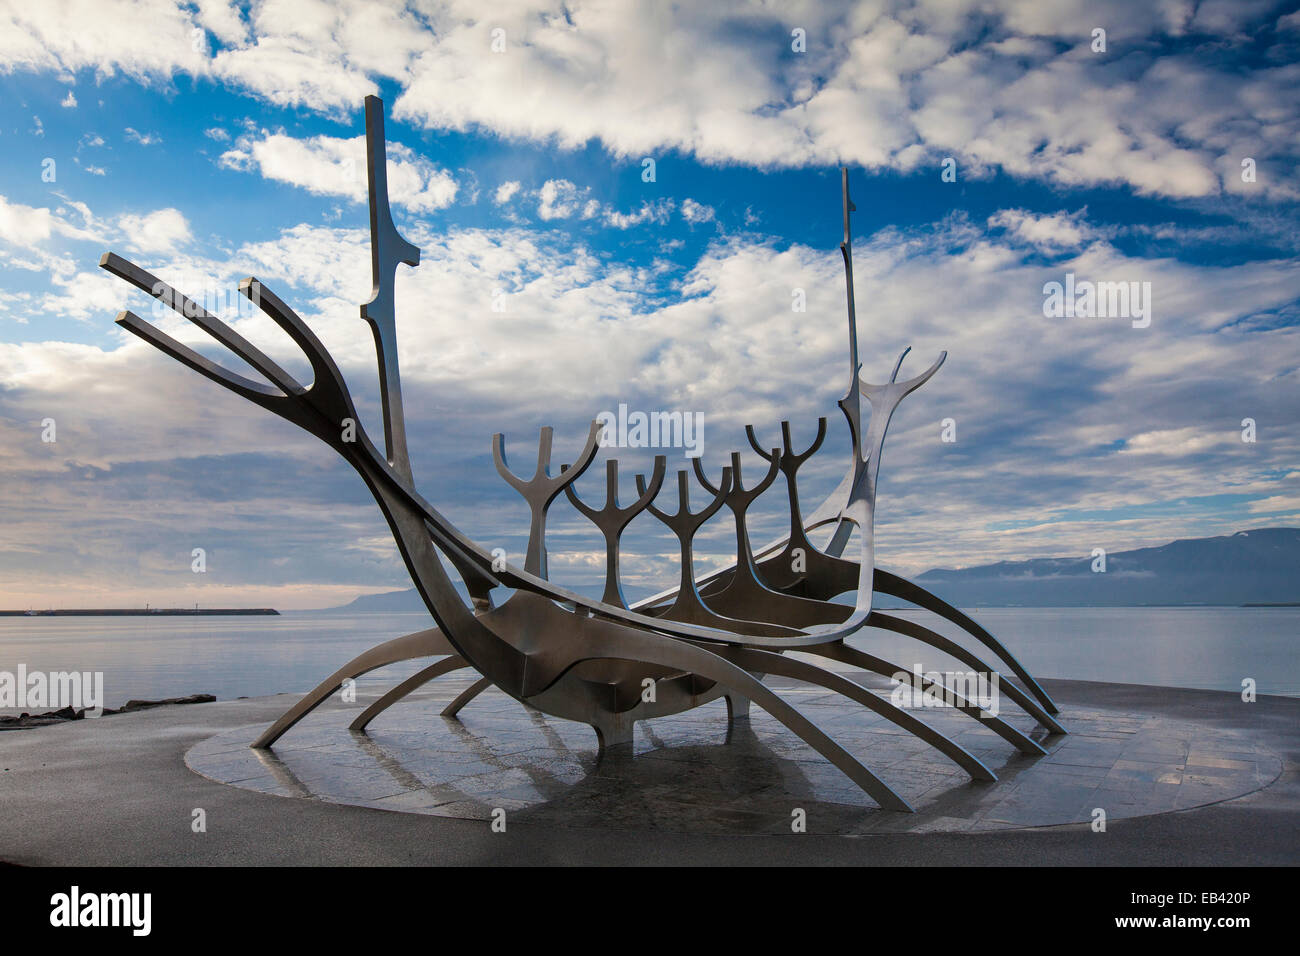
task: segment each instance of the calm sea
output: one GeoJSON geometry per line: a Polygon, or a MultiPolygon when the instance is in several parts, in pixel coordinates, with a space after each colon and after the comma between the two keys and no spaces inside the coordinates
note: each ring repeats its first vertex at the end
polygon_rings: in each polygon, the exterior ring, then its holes
{"type": "MultiPolygon", "coordinates": [[[[154,699],[209,692],[221,699],[307,690],[350,658],[382,640],[430,626],[430,619],[418,613],[341,614],[336,612],[297,612],[275,617],[107,618],[0,618],[0,671],[15,672],[21,663],[30,671],[98,671],[104,674],[106,706],[119,706],[129,699],[154,699]]],[[[971,614],[1001,640],[1037,676],[1239,691],[1245,678],[1255,679],[1259,693],[1300,696],[1300,608],[1002,608],[977,610],[971,614]]],[[[908,669],[919,663],[927,670],[962,670],[961,665],[906,638],[874,630],[856,636],[852,642],[908,669]]],[[[362,680],[394,682],[422,667],[424,662],[411,662],[375,672],[362,680]]],[[[959,632],[921,611],[897,611],[957,639],[959,632]]]]}

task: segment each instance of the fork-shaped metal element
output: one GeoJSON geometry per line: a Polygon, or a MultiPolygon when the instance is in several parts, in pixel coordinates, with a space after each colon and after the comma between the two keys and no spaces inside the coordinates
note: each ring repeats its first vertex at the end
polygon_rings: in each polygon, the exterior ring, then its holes
{"type": "MultiPolygon", "coordinates": [[[[383,453],[376,448],[359,419],[345,380],[323,344],[295,312],[254,277],[242,280],[238,290],[279,326],[303,352],[313,369],[313,382],[306,387],[221,320],[144,269],[110,252],[102,255],[100,267],[131,283],[197,325],[265,378],[270,386],[227,370],[127,310],[119,314],[116,323],[203,376],[313,434],[333,448],[371,482],[380,474],[426,510],[428,506],[398,477],[383,453]]],[[[470,553],[448,540],[445,550],[477,605],[485,602],[496,583],[470,553]]]]}
{"type": "MultiPolygon", "coordinates": [[[[732,484],[724,499],[735,519],[737,539],[737,558],[738,568],[747,566],[752,570],[752,548],[747,531],[747,511],[752,502],[773,483],[780,469],[781,459],[780,451],[774,448],[768,458],[770,465],[767,473],[756,486],[749,489],[743,487],[741,456],[739,452],[732,452],[730,470],[732,484]]],[[[705,473],[699,456],[691,459],[697,481],[714,496],[720,494],[721,490],[712,484],[705,473]]],[[[736,578],[747,577],[757,583],[753,576],[740,573],[736,578]]]]}
{"type": "Polygon", "coordinates": [[[506,459],[503,433],[493,435],[492,448],[496,469],[503,478],[522,495],[529,506],[531,514],[530,530],[524,570],[543,579],[548,579],[545,539],[547,510],[555,498],[591,465],[599,446],[599,438],[603,427],[599,421],[593,420],[586,443],[574,467],[564,466],[559,475],[552,476],[549,471],[551,461],[553,430],[550,426],[543,427],[540,433],[536,471],[531,479],[522,479],[510,471],[506,459]]]}
{"type": "MultiPolygon", "coordinates": [[[[702,511],[691,513],[689,499],[689,473],[683,469],[678,471],[678,511],[671,515],[648,503],[647,509],[672,530],[679,540],[681,563],[679,586],[671,605],[659,617],[663,619],[735,631],[739,630],[771,636],[797,633],[794,629],[745,618],[732,618],[720,615],[709,609],[701,599],[695,581],[693,551],[693,540],[700,527],[722,507],[733,485],[733,470],[729,466],[723,468],[721,481],[715,491],[713,500],[702,511]]],[[[638,491],[644,493],[646,487],[642,475],[636,477],[638,491]]]]}
{"type": "Polygon", "coordinates": [[[860,563],[861,574],[858,591],[858,612],[869,612],[874,580],[874,513],[880,464],[886,432],[892,416],[902,399],[930,379],[947,359],[945,350],[926,372],[903,382],[895,381],[907,351],[903,351],[887,384],[874,385],[860,379],[862,394],[870,401],[872,409],[869,429],[860,448],[855,450],[855,475],[848,501],[841,513],[841,529],[846,521],[856,525],[862,537],[860,563]]]}
{"type": "MultiPolygon", "coordinates": [[[[592,508],[579,498],[572,484],[566,485],[564,489],[569,501],[599,529],[604,537],[606,548],[606,576],[602,603],[625,608],[627,604],[621,590],[619,575],[619,546],[622,533],[630,522],[648,507],[660,490],[666,471],[666,456],[659,455],[654,458],[654,467],[649,485],[632,505],[620,509],[618,502],[618,460],[609,458],[606,463],[606,504],[600,509],[592,508]]],[[[562,473],[567,471],[571,465],[561,465],[562,473]]]]}
{"type": "MultiPolygon", "coordinates": [[[[794,627],[807,627],[819,624],[837,623],[847,617],[849,611],[845,606],[807,599],[779,592],[765,585],[758,577],[747,525],[748,508],[774,481],[781,468],[782,454],[775,447],[766,458],[771,462],[767,473],[752,489],[743,489],[741,455],[733,451],[731,458],[732,487],[724,499],[733,514],[736,530],[737,554],[736,563],[730,574],[721,575],[699,588],[703,601],[716,612],[736,618],[754,618],[794,627]]],[[[708,480],[698,457],[692,460],[697,480],[707,491],[716,494],[720,491],[708,480]]]]}
{"type": "MultiPolygon", "coordinates": [[[[779,459],[779,466],[786,480],[790,511],[790,532],[783,549],[778,553],[759,562],[757,568],[760,580],[772,589],[818,600],[827,600],[854,587],[858,579],[857,565],[825,554],[813,545],[806,535],[799,496],[797,474],[799,467],[821,447],[827,432],[827,419],[820,416],[816,438],[806,450],[799,454],[793,453],[789,421],[781,421],[783,447],[779,459]]],[[[752,426],[746,425],[746,435],[753,449],[766,460],[772,461],[775,455],[766,451],[758,441],[752,426]]]]}
{"type": "Polygon", "coordinates": [[[355,407],[342,376],[322,344],[294,312],[253,277],[240,282],[240,292],[261,308],[304,352],[311,364],[315,380],[305,388],[280,366],[219,319],[147,271],[113,253],[104,253],[99,266],[136,286],[189,319],[267,379],[274,388],[226,370],[129,311],[121,312],[116,323],[204,376],[314,434],[346,457],[375,452],[357,420],[355,407]],[[357,441],[347,440],[354,433],[357,441]]]}

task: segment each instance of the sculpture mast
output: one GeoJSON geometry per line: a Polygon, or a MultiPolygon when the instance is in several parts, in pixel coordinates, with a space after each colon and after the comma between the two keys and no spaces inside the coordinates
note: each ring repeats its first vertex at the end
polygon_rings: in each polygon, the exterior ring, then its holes
{"type": "Polygon", "coordinates": [[[852,382],[856,383],[859,369],[855,305],[851,252],[851,237],[850,214],[857,209],[850,199],[847,167],[842,167],[843,227],[844,238],[840,246],[845,265],[849,332],[850,360],[850,373],[852,382]]]}
{"type": "Polygon", "coordinates": [[[840,519],[824,550],[833,557],[843,553],[853,530],[853,524],[843,516],[843,511],[862,469],[863,459],[861,448],[861,385],[859,375],[861,365],[859,360],[852,264],[850,214],[857,210],[850,198],[847,167],[841,167],[843,210],[843,239],[840,246],[845,268],[849,341],[850,380],[847,392],[838,403],[848,423],[852,453],[849,468],[841,483],[814,516],[813,521],[829,506],[840,512],[840,519]]]}
{"type": "Polygon", "coordinates": [[[395,273],[399,261],[414,267],[419,265],[420,250],[400,235],[392,219],[388,196],[383,103],[378,96],[365,97],[365,115],[372,270],[372,292],[370,300],[360,307],[361,317],[371,324],[377,348],[387,459],[397,473],[409,484],[413,482],[406,439],[395,322],[395,273]]]}
{"type": "Polygon", "coordinates": [[[849,341],[850,381],[846,395],[838,402],[848,421],[853,452],[853,469],[855,472],[861,456],[860,439],[861,433],[861,390],[859,378],[860,365],[858,347],[852,261],[850,214],[857,210],[850,198],[847,167],[841,167],[843,207],[843,239],[840,246],[845,268],[849,341]]]}

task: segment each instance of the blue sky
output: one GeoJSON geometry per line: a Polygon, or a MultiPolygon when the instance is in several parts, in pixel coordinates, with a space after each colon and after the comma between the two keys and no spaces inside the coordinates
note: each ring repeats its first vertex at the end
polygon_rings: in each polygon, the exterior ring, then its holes
{"type": "MultiPolygon", "coordinates": [[[[877,519],[881,564],[907,572],[1036,556],[1080,554],[1300,521],[1297,415],[1300,224],[1300,14],[1293,3],[1001,3],[721,4],[670,12],[660,4],[417,4],[148,2],[0,4],[0,436],[0,605],[253,603],[318,607],[407,584],[384,525],[357,479],[323,447],[128,338],[111,321],[123,306],[155,318],[148,300],[95,268],[105,249],[125,255],[191,294],[229,303],[239,279],[254,273],[293,305],[333,351],[377,434],[374,349],[356,308],[369,292],[361,100],[370,92],[385,97],[395,217],[424,259],[399,273],[399,335],[417,484],[476,539],[521,557],[527,512],[491,468],[489,436],[504,429],[514,461],[527,460],[539,426],[555,425],[557,465],[603,409],[683,410],[706,415],[705,464],[715,474],[752,424],[773,441],[784,417],[806,443],[820,414],[832,421],[825,450],[807,466],[804,500],[813,506],[841,475],[848,450],[835,400],[847,384],[838,166],[851,168],[859,325],[867,378],[883,381],[904,346],[914,373],[947,348],[944,370],[905,403],[891,428],[877,519]],[[1045,317],[1043,286],[1070,273],[1082,280],[1151,283],[1151,320],[1045,317]],[[208,552],[207,573],[191,573],[192,548],[208,552]],[[808,311],[792,312],[792,290],[805,290],[808,311]],[[956,442],[940,440],[943,419],[956,421],[956,442]],[[57,441],[41,442],[44,419],[57,422],[57,441]],[[1244,418],[1256,421],[1256,442],[1241,441],[1244,418]]],[[[598,593],[603,563],[596,534],[558,503],[550,546],[553,577],[598,593]]],[[[631,527],[626,589],[638,594],[672,579],[672,544],[646,515],[631,527]]],[[[244,313],[234,324],[291,366],[300,360],[268,321],[244,313]]],[[[160,326],[218,359],[221,355],[174,317],[155,316],[160,326]]],[[[769,494],[758,534],[780,530],[783,502],[769,494]]],[[[621,449],[627,488],[651,453],[621,449]]],[[[731,533],[723,522],[704,539],[721,560],[731,533]]],[[[604,487],[599,463],[580,488],[597,499],[604,487]]]]}

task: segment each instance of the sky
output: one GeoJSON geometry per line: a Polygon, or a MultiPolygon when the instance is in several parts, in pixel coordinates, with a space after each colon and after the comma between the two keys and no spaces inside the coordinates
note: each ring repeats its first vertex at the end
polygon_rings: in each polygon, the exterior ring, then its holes
{"type": "MultiPolygon", "coordinates": [[[[185,369],[113,324],[126,307],[235,371],[246,371],[201,332],[96,267],[111,249],[200,300],[307,382],[302,354],[235,292],[240,279],[256,275],[313,326],[347,377],[369,433],[382,439],[373,340],[357,309],[370,290],[362,100],[384,98],[393,216],[422,261],[397,273],[398,333],[413,471],[422,494],[474,539],[523,563],[528,510],[492,467],[490,436],[501,430],[513,466],[531,471],[539,428],[555,426],[555,467],[577,454],[593,416],[619,408],[703,415],[702,464],[713,477],[740,450],[747,483],[763,475],[743,426],[772,446],[788,419],[799,451],[828,417],[826,443],[799,473],[809,511],[834,487],[849,462],[847,430],[835,403],[849,383],[839,167],[848,167],[853,199],[854,274],[863,378],[883,383],[906,346],[905,378],[949,352],[942,370],[898,409],[884,453],[875,531],[879,565],[901,572],[1134,548],[1252,528],[1300,525],[1300,14],[1295,3],[1096,0],[807,3],[469,2],[0,0],[0,607],[249,605],[312,609],[410,585],[384,522],[356,474],[318,441],[185,369]],[[1050,314],[1047,288],[1064,283],[1132,282],[1144,314],[1050,314]]],[[[551,578],[598,596],[605,564],[600,536],[561,499],[553,508],[548,546],[551,578]]],[[[675,542],[648,513],[629,527],[623,569],[628,595],[646,594],[677,579],[675,542]]],[[[625,503],[655,449],[609,448],[576,486],[586,501],[603,503],[605,456],[620,459],[625,503]]],[[[730,560],[731,521],[714,520],[697,540],[699,571],[730,560]]],[[[789,521],[779,484],[754,507],[752,536],[767,541],[789,521]]],[[[681,448],[668,448],[670,471],[689,465],[681,448]]]]}

